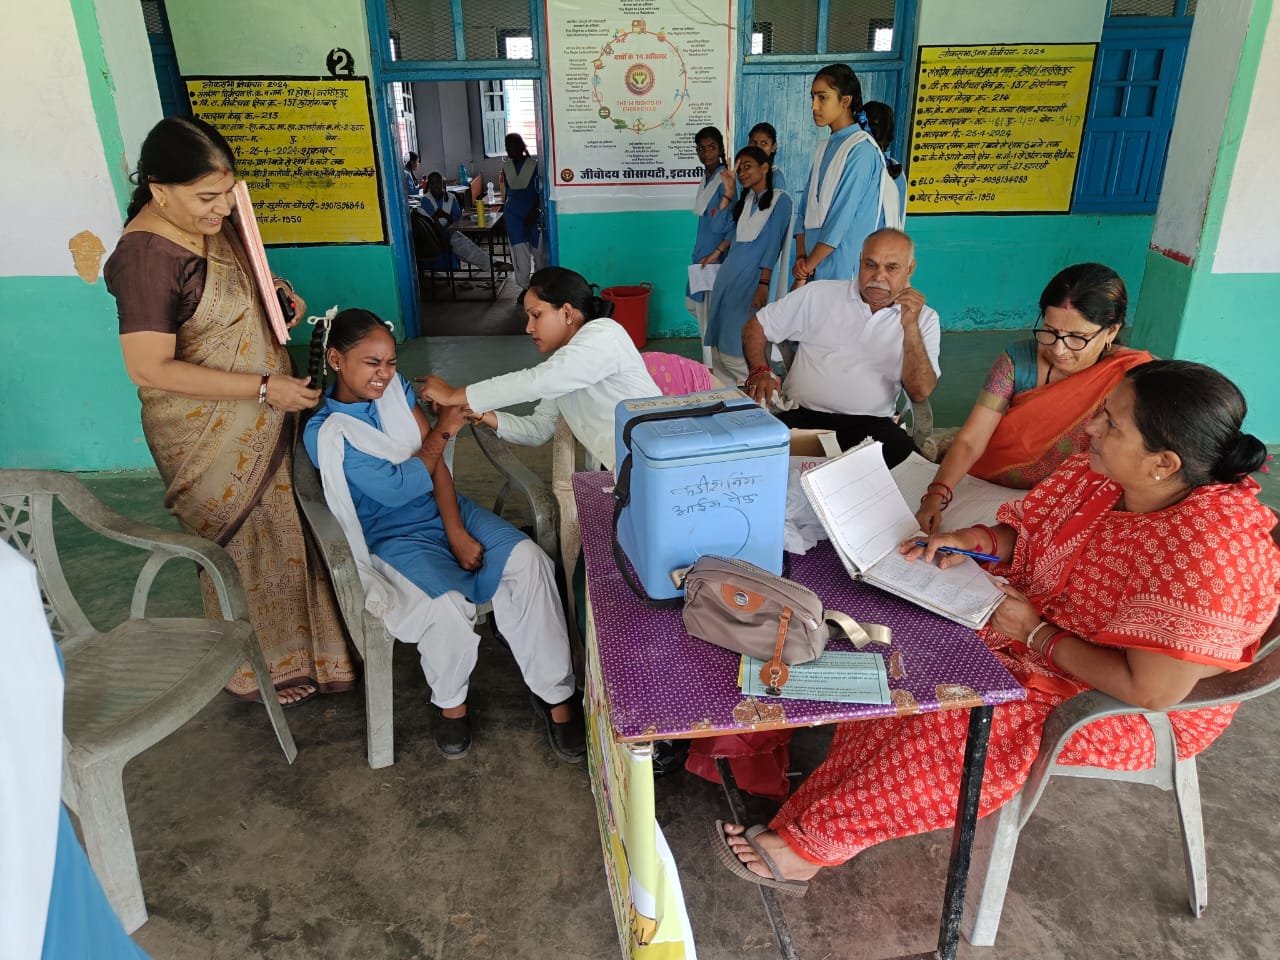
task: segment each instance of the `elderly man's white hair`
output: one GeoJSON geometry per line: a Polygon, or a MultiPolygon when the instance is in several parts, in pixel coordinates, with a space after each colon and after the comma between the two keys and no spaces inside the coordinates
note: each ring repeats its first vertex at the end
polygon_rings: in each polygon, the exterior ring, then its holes
{"type": "Polygon", "coordinates": [[[896,228],[888,227],[883,227],[869,234],[864,241],[862,250],[864,251],[868,245],[878,238],[890,236],[900,238],[908,243],[909,250],[909,257],[913,263],[915,251],[913,239],[904,231],[896,228]]]}

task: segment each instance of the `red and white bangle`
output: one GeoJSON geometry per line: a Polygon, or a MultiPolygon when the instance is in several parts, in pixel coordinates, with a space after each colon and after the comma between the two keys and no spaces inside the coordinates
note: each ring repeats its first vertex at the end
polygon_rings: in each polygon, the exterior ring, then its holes
{"type": "Polygon", "coordinates": [[[270,374],[262,374],[260,382],[257,401],[260,404],[266,404],[268,385],[270,374]]]}

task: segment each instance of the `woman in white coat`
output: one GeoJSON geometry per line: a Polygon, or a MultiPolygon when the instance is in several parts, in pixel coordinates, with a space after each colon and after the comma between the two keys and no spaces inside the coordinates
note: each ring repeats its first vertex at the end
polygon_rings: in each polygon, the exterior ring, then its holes
{"type": "Polygon", "coordinates": [[[418,382],[420,396],[446,406],[466,405],[505,440],[524,445],[541,445],[552,438],[558,416],[563,416],[570,430],[594,460],[610,470],[614,467],[614,412],[618,401],[662,394],[625,329],[608,317],[613,305],[596,296],[591,285],[578,273],[561,267],[548,267],[534,273],[522,303],[528,319],[526,329],[540,353],[552,355],[541,364],[458,388],[435,376],[418,382]],[[529,401],[539,401],[532,415],[520,416],[500,411],[505,407],[529,401]]]}

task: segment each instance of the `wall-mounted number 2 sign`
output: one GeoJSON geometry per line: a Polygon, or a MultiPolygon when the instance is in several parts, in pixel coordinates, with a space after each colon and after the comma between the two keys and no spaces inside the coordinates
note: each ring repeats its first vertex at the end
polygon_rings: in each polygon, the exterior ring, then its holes
{"type": "Polygon", "coordinates": [[[340,76],[355,76],[354,58],[350,52],[343,48],[335,48],[329,52],[326,61],[326,65],[330,75],[335,77],[340,76]]]}

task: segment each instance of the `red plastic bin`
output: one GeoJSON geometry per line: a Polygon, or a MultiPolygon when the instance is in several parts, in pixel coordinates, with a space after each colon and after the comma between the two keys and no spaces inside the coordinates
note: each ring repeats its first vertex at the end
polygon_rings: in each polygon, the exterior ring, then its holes
{"type": "Polygon", "coordinates": [[[605,288],[601,293],[602,298],[614,304],[613,319],[627,331],[637,349],[643,349],[647,343],[648,306],[652,283],[646,282],[638,285],[624,285],[605,288]]]}

